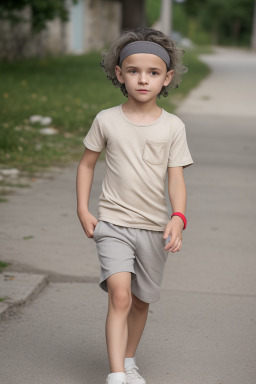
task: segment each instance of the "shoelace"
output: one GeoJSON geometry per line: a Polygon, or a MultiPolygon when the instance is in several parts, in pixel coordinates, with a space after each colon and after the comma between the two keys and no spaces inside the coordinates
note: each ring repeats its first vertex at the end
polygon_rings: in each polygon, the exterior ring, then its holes
{"type": "Polygon", "coordinates": [[[144,383],[144,379],[139,375],[138,371],[138,367],[136,365],[131,368],[128,368],[126,371],[127,378],[128,376],[129,378],[130,379],[138,379],[138,378],[143,380],[144,383]]]}

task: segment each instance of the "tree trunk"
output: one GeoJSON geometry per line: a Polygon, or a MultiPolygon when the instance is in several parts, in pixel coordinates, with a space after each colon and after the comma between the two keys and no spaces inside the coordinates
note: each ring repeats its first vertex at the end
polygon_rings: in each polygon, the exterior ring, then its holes
{"type": "Polygon", "coordinates": [[[218,45],[219,41],[219,36],[218,32],[219,24],[217,20],[214,20],[212,27],[211,34],[211,39],[212,45],[218,45]]]}
{"type": "Polygon", "coordinates": [[[241,28],[241,21],[239,20],[237,20],[233,22],[232,27],[232,40],[235,45],[237,45],[239,41],[240,34],[241,28]]]}
{"type": "Polygon", "coordinates": [[[145,27],[146,25],[145,0],[123,0],[122,7],[122,29],[135,29],[141,27],[145,27]]]}

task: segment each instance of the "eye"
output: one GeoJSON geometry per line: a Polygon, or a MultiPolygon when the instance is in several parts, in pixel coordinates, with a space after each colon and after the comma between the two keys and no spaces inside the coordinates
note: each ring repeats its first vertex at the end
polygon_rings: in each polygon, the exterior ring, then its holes
{"type": "Polygon", "coordinates": [[[138,73],[137,72],[137,70],[135,69],[131,69],[127,72],[134,74],[138,73]]]}
{"type": "Polygon", "coordinates": [[[156,76],[160,74],[156,71],[152,71],[151,74],[152,76],[156,76]]]}

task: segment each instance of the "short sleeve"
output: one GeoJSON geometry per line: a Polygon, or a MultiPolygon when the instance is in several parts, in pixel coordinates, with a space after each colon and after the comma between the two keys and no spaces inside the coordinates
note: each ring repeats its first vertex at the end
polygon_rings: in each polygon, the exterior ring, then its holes
{"type": "Polygon", "coordinates": [[[183,166],[184,168],[189,166],[193,164],[194,162],[191,156],[188,146],[186,136],[185,126],[183,125],[182,129],[179,132],[175,137],[171,145],[168,160],[168,167],[172,167],[183,166]]]}
{"type": "Polygon", "coordinates": [[[105,145],[105,140],[100,126],[98,117],[96,115],[96,117],[93,122],[90,129],[87,134],[83,141],[84,145],[89,149],[93,151],[100,152],[104,149],[105,145]]]}

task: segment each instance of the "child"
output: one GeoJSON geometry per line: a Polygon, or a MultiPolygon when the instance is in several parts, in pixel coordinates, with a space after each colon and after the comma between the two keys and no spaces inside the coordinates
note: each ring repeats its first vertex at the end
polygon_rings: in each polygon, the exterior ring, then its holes
{"type": "Polygon", "coordinates": [[[180,53],[170,38],[161,32],[146,28],[124,33],[103,56],[102,66],[110,80],[128,97],[128,101],[121,105],[101,111],[96,117],[84,141],[86,148],[78,168],[77,181],[78,215],[86,235],[96,242],[101,269],[100,287],[108,293],[108,312],[106,322],[106,339],[110,370],[106,384],[145,384],[145,380],[140,376],[134,356],[146,323],[149,305],[159,299],[163,272],[168,253],[180,251],[182,243],[182,232],[186,225],[185,211],[186,205],[186,188],[182,169],[193,163],[187,144],[184,124],[178,117],[163,110],[156,104],[156,100],[160,95],[167,96],[169,86],[177,87],[180,75],[184,70],[181,64],[180,53]],[[102,149],[106,147],[106,169],[98,209],[98,220],[88,211],[89,199],[95,165],[102,149]],[[164,193],[165,178],[167,171],[169,195],[173,213],[169,220],[164,193]]]}

